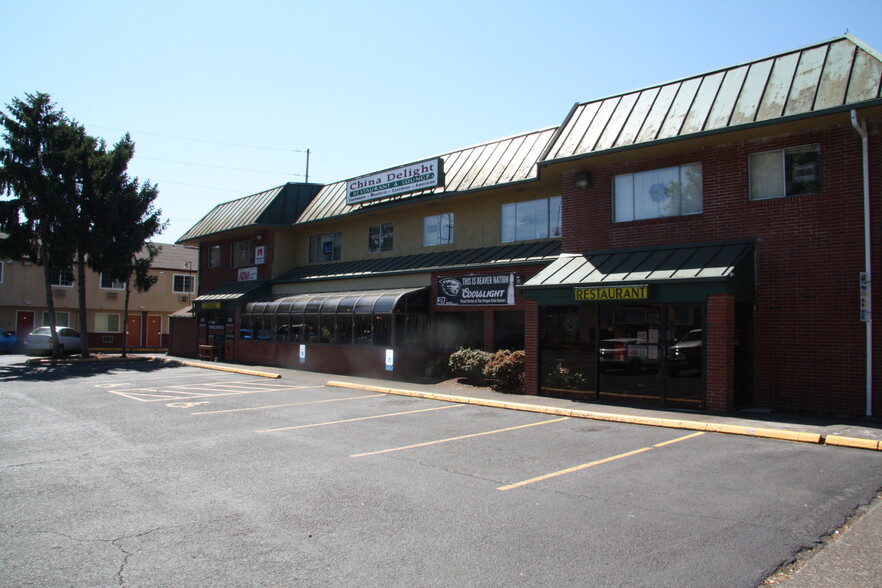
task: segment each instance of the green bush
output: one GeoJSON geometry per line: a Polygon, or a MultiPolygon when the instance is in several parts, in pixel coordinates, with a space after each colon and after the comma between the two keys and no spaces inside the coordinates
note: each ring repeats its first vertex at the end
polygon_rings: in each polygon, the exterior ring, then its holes
{"type": "Polygon", "coordinates": [[[471,380],[479,380],[483,376],[484,368],[492,357],[491,353],[476,349],[461,348],[450,355],[448,364],[451,371],[454,376],[464,378],[471,380]]]}
{"type": "Polygon", "coordinates": [[[555,388],[565,390],[588,390],[588,383],[584,376],[578,372],[574,372],[559,363],[547,373],[544,381],[544,385],[550,388],[555,388]]]}
{"type": "Polygon", "coordinates": [[[493,380],[494,387],[500,390],[511,392],[520,392],[523,387],[525,356],[524,351],[520,350],[516,351],[504,350],[500,350],[494,354],[484,369],[484,376],[493,380]]]}
{"type": "Polygon", "coordinates": [[[448,358],[440,357],[429,361],[425,371],[425,375],[430,378],[439,379],[446,375],[448,362],[448,358]]]}

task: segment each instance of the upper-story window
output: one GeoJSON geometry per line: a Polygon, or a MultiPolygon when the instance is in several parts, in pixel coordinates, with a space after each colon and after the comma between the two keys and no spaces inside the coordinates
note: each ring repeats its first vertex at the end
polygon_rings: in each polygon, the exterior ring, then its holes
{"type": "Polygon", "coordinates": [[[65,269],[62,269],[53,271],[51,275],[52,277],[51,285],[56,286],[72,286],[74,282],[73,273],[69,267],[65,269]]]}
{"type": "Polygon", "coordinates": [[[445,213],[431,216],[424,217],[423,236],[423,245],[427,247],[439,245],[450,244],[454,241],[454,213],[445,213]]]}
{"type": "Polygon", "coordinates": [[[125,285],[123,281],[115,280],[110,276],[102,273],[100,278],[101,282],[100,284],[100,288],[105,289],[110,289],[121,290],[125,289],[125,285]]]}
{"type": "Polygon", "coordinates": [[[502,232],[501,239],[503,243],[517,241],[560,237],[562,224],[561,211],[561,196],[556,196],[549,198],[506,204],[502,206],[502,232]]]}
{"type": "Polygon", "coordinates": [[[368,249],[370,253],[385,251],[391,251],[393,248],[393,231],[394,227],[392,223],[385,223],[380,225],[376,225],[369,227],[369,240],[368,249]]]}
{"type": "Polygon", "coordinates": [[[815,144],[752,154],[749,159],[750,171],[750,199],[755,200],[805,194],[815,194],[820,192],[820,157],[819,146],[815,144]]]}
{"type": "Polygon", "coordinates": [[[341,248],[342,236],[340,232],[315,235],[309,236],[309,263],[319,263],[333,261],[341,260],[341,248]]]}
{"type": "Polygon", "coordinates": [[[175,274],[173,277],[173,292],[178,293],[192,293],[194,290],[194,275],[175,274]]]}
{"type": "Polygon", "coordinates": [[[232,267],[243,267],[253,265],[253,250],[251,240],[233,243],[232,250],[232,257],[231,259],[232,267]]]}
{"type": "Polygon", "coordinates": [[[702,170],[700,162],[672,167],[620,175],[614,178],[614,222],[622,222],[701,213],[703,204],[702,191],[702,170]]]}
{"type": "Polygon", "coordinates": [[[220,245],[214,245],[209,248],[208,261],[208,267],[213,268],[220,267],[221,259],[221,249],[220,245]]]}

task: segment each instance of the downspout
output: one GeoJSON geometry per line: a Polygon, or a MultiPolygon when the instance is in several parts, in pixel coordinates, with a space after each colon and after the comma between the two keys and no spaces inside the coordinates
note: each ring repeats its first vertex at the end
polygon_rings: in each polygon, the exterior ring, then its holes
{"type": "Polygon", "coordinates": [[[862,137],[862,165],[864,220],[864,235],[866,290],[866,295],[870,306],[867,311],[866,320],[866,404],[865,416],[872,416],[873,412],[872,400],[873,380],[872,374],[873,370],[872,353],[873,349],[872,342],[872,316],[871,241],[869,174],[868,137],[865,121],[858,121],[856,110],[851,110],[851,123],[856,132],[862,137]]]}

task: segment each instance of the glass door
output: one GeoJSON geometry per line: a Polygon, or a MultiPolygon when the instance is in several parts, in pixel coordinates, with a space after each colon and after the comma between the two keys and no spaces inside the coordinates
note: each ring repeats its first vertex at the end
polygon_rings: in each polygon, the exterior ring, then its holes
{"type": "Polygon", "coordinates": [[[661,376],[665,342],[662,338],[662,310],[660,306],[652,305],[624,306],[603,306],[599,308],[598,326],[599,330],[598,355],[598,385],[599,399],[608,401],[638,404],[660,404],[663,399],[663,383],[661,376]]]}

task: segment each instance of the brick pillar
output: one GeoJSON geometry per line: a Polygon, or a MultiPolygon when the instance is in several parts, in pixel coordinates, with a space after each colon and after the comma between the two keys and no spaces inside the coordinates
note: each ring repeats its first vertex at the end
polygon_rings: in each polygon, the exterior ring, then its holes
{"type": "Polygon", "coordinates": [[[534,303],[527,306],[524,310],[524,338],[525,364],[523,394],[539,395],[539,363],[540,359],[538,334],[539,330],[539,305],[534,303]]]}
{"type": "Polygon", "coordinates": [[[484,351],[493,352],[494,340],[495,336],[494,332],[495,328],[494,319],[494,311],[484,311],[483,331],[484,333],[484,351]]]}
{"type": "Polygon", "coordinates": [[[713,295],[707,298],[707,312],[705,333],[706,367],[706,411],[713,413],[723,413],[730,412],[734,406],[735,387],[734,383],[735,355],[735,301],[732,295],[713,295]]]}

